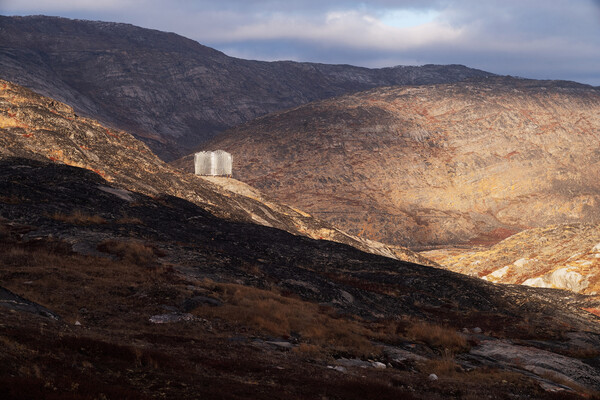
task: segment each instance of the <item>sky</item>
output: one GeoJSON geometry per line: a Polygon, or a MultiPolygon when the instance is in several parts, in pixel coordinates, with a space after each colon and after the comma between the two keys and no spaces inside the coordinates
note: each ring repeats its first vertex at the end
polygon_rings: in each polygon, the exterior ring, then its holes
{"type": "Polygon", "coordinates": [[[600,0],[382,0],[364,1],[342,0],[216,0],[0,0],[0,15],[48,15],[72,18],[130,23],[139,26],[177,33],[235,57],[267,61],[287,60],[355,65],[369,67],[389,67],[397,65],[461,64],[499,74],[541,79],[565,79],[600,86],[600,0]]]}

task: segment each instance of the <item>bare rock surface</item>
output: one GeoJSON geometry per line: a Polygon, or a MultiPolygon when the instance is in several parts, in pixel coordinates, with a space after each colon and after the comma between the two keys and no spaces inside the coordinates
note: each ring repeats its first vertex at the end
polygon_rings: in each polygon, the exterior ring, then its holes
{"type": "Polygon", "coordinates": [[[57,314],[39,304],[26,299],[16,294],[5,288],[0,287],[0,306],[11,310],[37,314],[57,320],[60,318],[57,314]]]}
{"type": "MultiPolygon", "coordinates": [[[[222,148],[234,154],[234,176],[283,202],[302,209],[339,226],[350,233],[383,242],[422,249],[445,245],[470,245],[494,243],[524,229],[562,223],[600,223],[599,160],[597,146],[600,124],[600,89],[571,82],[538,81],[510,78],[489,79],[429,86],[380,88],[313,103],[263,117],[233,129],[203,147],[222,148]]],[[[183,160],[175,165],[188,168],[183,160]]]]}
{"type": "Polygon", "coordinates": [[[476,347],[470,350],[470,354],[486,357],[513,367],[518,367],[534,373],[540,376],[549,375],[562,378],[566,382],[573,382],[577,384],[595,388],[600,388],[600,378],[596,369],[583,361],[564,356],[548,351],[532,347],[516,345],[506,341],[496,340],[483,341],[476,347]]]}
{"type": "Polygon", "coordinates": [[[463,249],[439,249],[422,253],[447,268],[454,271],[477,276],[492,282],[521,284],[531,286],[556,288],[570,290],[575,292],[596,295],[600,294],[600,229],[599,225],[581,224],[563,224],[525,230],[487,248],[463,249]]]}

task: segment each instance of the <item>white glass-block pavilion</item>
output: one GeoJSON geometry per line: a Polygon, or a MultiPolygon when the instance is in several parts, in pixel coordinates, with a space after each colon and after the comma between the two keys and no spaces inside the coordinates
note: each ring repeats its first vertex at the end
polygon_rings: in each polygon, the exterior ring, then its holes
{"type": "Polygon", "coordinates": [[[194,158],[195,174],[198,175],[221,176],[232,176],[232,155],[229,153],[222,150],[218,150],[216,151],[204,151],[195,153],[194,158]]]}

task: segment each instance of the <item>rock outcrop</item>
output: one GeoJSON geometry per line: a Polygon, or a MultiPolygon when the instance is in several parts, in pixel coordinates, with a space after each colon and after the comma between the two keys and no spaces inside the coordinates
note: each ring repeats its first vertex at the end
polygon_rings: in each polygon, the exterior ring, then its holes
{"type": "Polygon", "coordinates": [[[283,202],[301,208],[351,233],[387,243],[423,248],[452,244],[494,243],[524,229],[562,223],[600,223],[600,153],[597,145],[600,134],[600,89],[570,82],[538,81],[509,78],[492,78],[459,83],[414,87],[381,88],[313,103],[260,118],[234,129],[205,145],[204,149],[223,149],[233,153],[235,176],[283,202]]]}
{"type": "Polygon", "coordinates": [[[529,286],[565,289],[580,293],[597,295],[600,291],[600,225],[564,224],[560,225],[525,230],[508,238],[489,248],[471,249],[442,249],[425,252],[424,255],[436,260],[446,268],[454,271],[477,276],[492,282],[521,284],[529,286]]]}
{"type": "Polygon", "coordinates": [[[492,74],[458,65],[443,66],[401,67],[370,69],[351,66],[288,62],[265,62],[237,59],[178,35],[123,24],[39,16],[23,17],[0,17],[0,78],[14,82],[71,105],[76,111],[116,128],[126,130],[143,141],[163,159],[172,159],[186,154],[194,147],[223,130],[265,114],[316,100],[378,86],[451,82],[472,77],[492,74]]]}

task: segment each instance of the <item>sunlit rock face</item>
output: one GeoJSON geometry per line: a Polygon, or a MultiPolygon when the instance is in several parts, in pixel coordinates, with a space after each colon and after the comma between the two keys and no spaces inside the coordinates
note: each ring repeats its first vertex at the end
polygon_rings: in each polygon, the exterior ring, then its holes
{"type": "Polygon", "coordinates": [[[300,207],[353,233],[384,242],[419,247],[473,243],[494,243],[523,229],[570,222],[600,222],[600,151],[597,144],[600,131],[600,89],[568,82],[536,81],[508,78],[492,78],[478,81],[428,86],[381,88],[310,104],[264,117],[232,130],[205,147],[226,149],[234,155],[236,177],[261,189],[288,204],[300,207]]]}
{"type": "Polygon", "coordinates": [[[476,250],[470,249],[436,250],[423,253],[451,270],[476,276],[491,282],[522,284],[527,286],[563,289],[579,293],[594,295],[600,293],[600,225],[574,224],[563,224],[553,226],[525,230],[506,239],[489,248],[476,250]]]}

